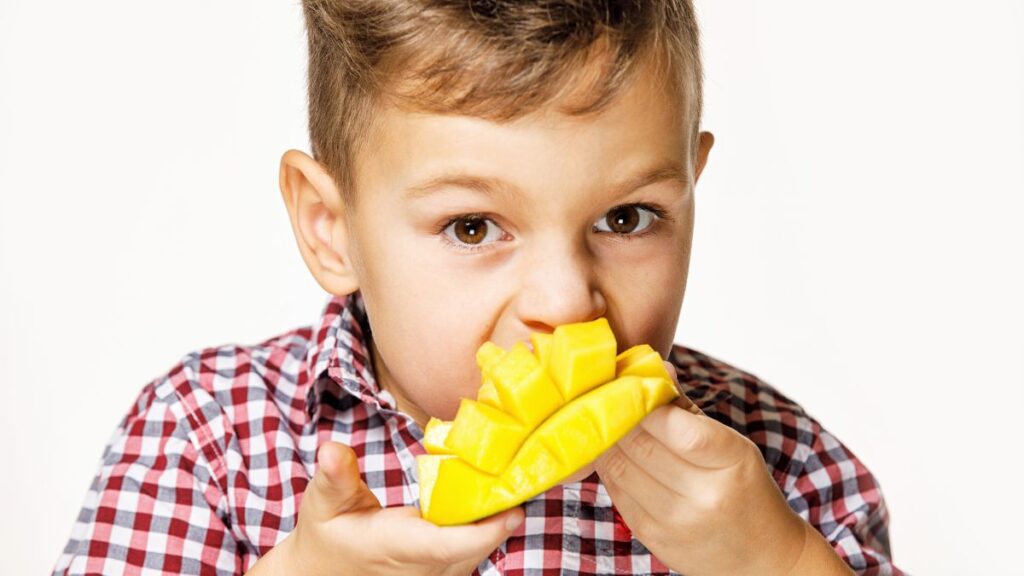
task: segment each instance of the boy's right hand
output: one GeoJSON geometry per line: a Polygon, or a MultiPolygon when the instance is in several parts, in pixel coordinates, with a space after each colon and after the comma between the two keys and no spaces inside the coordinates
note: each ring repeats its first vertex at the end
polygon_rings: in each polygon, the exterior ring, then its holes
{"type": "Polygon", "coordinates": [[[327,441],[318,450],[319,469],[303,494],[297,525],[293,532],[260,560],[248,574],[331,575],[363,575],[374,574],[467,576],[523,522],[524,512],[517,507],[469,525],[441,527],[421,518],[418,508],[410,506],[384,508],[360,477],[355,453],[346,445],[327,441]]]}

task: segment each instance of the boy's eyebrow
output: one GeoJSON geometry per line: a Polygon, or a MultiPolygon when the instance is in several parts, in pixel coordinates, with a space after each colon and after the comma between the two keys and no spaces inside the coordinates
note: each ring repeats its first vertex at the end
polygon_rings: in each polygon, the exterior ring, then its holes
{"type": "MultiPolygon", "coordinates": [[[[437,192],[446,187],[458,187],[468,189],[489,196],[500,195],[513,197],[519,195],[518,187],[500,178],[486,177],[464,172],[456,171],[431,178],[424,182],[407,187],[403,195],[406,200],[423,198],[437,192]]],[[[674,180],[686,184],[686,170],[676,161],[670,161],[638,173],[619,182],[612,187],[617,198],[642,187],[665,180],[674,180]]]]}

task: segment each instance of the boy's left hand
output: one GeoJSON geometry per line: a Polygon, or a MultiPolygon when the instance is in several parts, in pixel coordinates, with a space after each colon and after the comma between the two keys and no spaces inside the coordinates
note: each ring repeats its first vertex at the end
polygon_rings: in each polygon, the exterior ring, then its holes
{"type": "Polygon", "coordinates": [[[797,562],[805,542],[804,521],[790,509],[770,474],[756,445],[738,432],[704,415],[685,395],[651,413],[636,427],[595,461],[595,468],[626,523],[634,534],[656,557],[672,569],[690,575],[715,574],[786,575],[797,562]]]}

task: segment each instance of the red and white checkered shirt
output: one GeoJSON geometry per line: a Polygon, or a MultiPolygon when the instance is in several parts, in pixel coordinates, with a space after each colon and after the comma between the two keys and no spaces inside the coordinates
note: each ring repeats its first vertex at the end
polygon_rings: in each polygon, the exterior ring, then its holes
{"type": "MultiPolygon", "coordinates": [[[[384,507],[418,504],[415,456],[424,453],[421,430],[410,417],[395,410],[393,396],[377,388],[368,354],[369,327],[362,299],[359,294],[330,300],[317,328],[300,328],[254,346],[221,346],[187,355],[165,375],[146,386],[110,440],[68,542],[56,566],[54,574],[131,574],[142,573],[243,574],[294,528],[303,492],[314,473],[316,448],[327,439],[345,443],[356,452],[364,480],[384,507]]],[[[686,394],[708,415],[746,435],[760,447],[769,469],[793,509],[817,528],[859,574],[902,574],[889,560],[887,512],[878,484],[862,462],[796,404],[756,377],[696,351],[676,344],[671,355],[686,394]]],[[[630,534],[596,474],[580,482],[560,485],[524,503],[526,520],[512,536],[473,572],[483,576],[561,573],[584,576],[618,574],[674,574],[630,534]]]]}

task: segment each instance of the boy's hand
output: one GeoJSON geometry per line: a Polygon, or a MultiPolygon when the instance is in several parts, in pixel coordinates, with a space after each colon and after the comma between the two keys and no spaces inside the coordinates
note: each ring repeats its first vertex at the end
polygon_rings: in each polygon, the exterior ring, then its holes
{"type": "Polygon", "coordinates": [[[421,518],[418,508],[412,506],[384,508],[360,478],[356,456],[350,448],[340,443],[326,442],[318,450],[319,469],[303,494],[296,528],[287,538],[262,558],[250,574],[328,575],[438,575],[467,576],[522,523],[524,512],[517,507],[472,524],[452,527],[439,527],[421,518]]]}
{"type": "MultiPolygon", "coordinates": [[[[794,569],[805,550],[805,522],[790,509],[772,478],[756,445],[736,431],[706,416],[684,396],[652,412],[635,428],[595,461],[596,469],[620,513],[638,540],[671,569],[690,575],[731,574],[785,575],[794,569]]],[[[675,368],[666,362],[671,374],[675,368]]]]}

